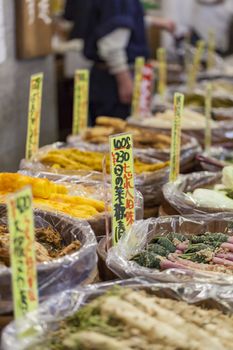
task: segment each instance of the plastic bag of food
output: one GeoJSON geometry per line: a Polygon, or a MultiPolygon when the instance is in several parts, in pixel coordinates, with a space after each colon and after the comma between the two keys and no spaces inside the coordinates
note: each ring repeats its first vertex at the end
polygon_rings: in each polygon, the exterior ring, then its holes
{"type": "MultiPolygon", "coordinates": [[[[75,220],[67,216],[59,214],[44,212],[39,210],[35,210],[36,249],[38,282],[40,300],[44,300],[50,296],[67,289],[72,288],[80,284],[89,283],[96,277],[97,271],[96,239],[94,233],[89,224],[85,221],[75,220]]],[[[6,207],[1,205],[0,210],[0,275],[0,315],[12,311],[11,278],[10,259],[7,253],[9,250],[9,238],[7,224],[6,207]]]]}
{"type": "MultiPolygon", "coordinates": [[[[183,146],[181,146],[181,158],[180,156],[181,172],[186,171],[192,168],[196,155],[200,152],[201,148],[199,144],[196,139],[187,135],[181,135],[184,142],[183,146]]],[[[163,150],[155,149],[149,147],[145,148],[147,149],[139,148],[134,148],[134,153],[136,156],[145,155],[164,161],[168,161],[170,158],[170,148],[164,148],[163,150]]],[[[91,151],[97,150],[99,152],[103,152],[108,153],[108,146],[104,144],[96,145],[84,141],[79,137],[73,136],[70,145],[79,149],[91,151]]]]}
{"type": "MultiPolygon", "coordinates": [[[[165,162],[148,156],[142,153],[138,158],[138,162],[135,166],[135,183],[136,189],[142,193],[144,200],[144,206],[150,208],[160,204],[162,195],[161,186],[168,180],[169,170],[168,162],[165,162]]],[[[33,172],[37,171],[58,174],[69,175],[81,177],[82,175],[86,176],[92,174],[103,177],[101,173],[102,169],[102,160],[93,158],[93,160],[89,165],[89,169],[75,170],[59,169],[41,163],[40,160],[46,158],[46,162],[51,165],[52,163],[48,161],[51,154],[53,159],[54,160],[61,161],[54,157],[53,150],[67,150],[67,148],[62,148],[62,144],[55,144],[41,149],[40,150],[32,162],[26,163],[22,163],[22,169],[27,170],[34,169],[33,172]],[[92,166],[99,171],[99,173],[90,169],[92,166]]],[[[88,152],[85,158],[90,163],[90,158],[88,152]]],[[[107,175],[107,180],[110,184],[110,175],[107,175]]],[[[59,156],[56,151],[55,157],[59,156]]],[[[98,157],[102,156],[99,152],[98,157]]],[[[75,149],[74,151],[81,152],[75,149]]],[[[93,157],[96,155],[93,152],[93,157]]],[[[55,165],[59,165],[56,162],[55,165]]],[[[65,165],[67,160],[66,158],[65,165]]]]}
{"type": "Polygon", "coordinates": [[[233,153],[232,149],[229,149],[221,147],[211,147],[210,151],[208,152],[204,152],[200,154],[198,154],[197,159],[200,163],[203,169],[210,172],[219,171],[225,166],[233,164],[233,153]]]}
{"type": "MultiPolygon", "coordinates": [[[[154,314],[150,305],[150,314],[145,317],[147,323],[152,321],[152,316],[156,322],[157,331],[148,333],[158,339],[153,339],[152,344],[159,343],[162,347],[165,342],[170,342],[170,349],[177,349],[177,342],[181,344],[178,348],[183,349],[194,339],[207,342],[212,349],[222,349],[218,342],[221,338],[226,346],[231,344],[231,332],[229,332],[231,319],[229,316],[223,316],[223,312],[232,312],[232,289],[227,286],[218,287],[210,284],[180,283],[173,283],[167,284],[154,282],[144,278],[135,278],[126,280],[99,284],[66,291],[42,304],[38,311],[28,314],[18,326],[18,332],[27,333],[27,337],[17,337],[16,326],[14,321],[4,329],[2,340],[3,350],[25,350],[34,349],[53,332],[59,328],[59,324],[68,317],[72,318],[80,310],[82,314],[78,313],[82,319],[85,315],[83,307],[94,302],[100,303],[100,308],[105,308],[106,302],[100,300],[111,300],[108,291],[114,289],[112,297],[116,300],[114,316],[114,328],[111,333],[112,326],[105,326],[103,334],[100,330],[104,322],[90,323],[91,311],[89,311],[89,330],[93,330],[92,336],[86,334],[84,341],[91,340],[97,348],[100,339],[96,335],[101,334],[115,338],[118,343],[118,347],[112,345],[109,349],[131,349],[129,342],[134,339],[137,343],[140,349],[147,349],[147,346],[142,347],[142,342],[145,338],[145,331],[140,334],[140,319],[135,316],[140,304],[134,303],[134,299],[139,297],[140,301],[147,301],[149,306],[152,297],[159,309],[154,314]],[[120,314],[125,310],[120,304],[124,299],[126,303],[125,307],[131,307],[131,314],[127,314],[127,318],[124,322],[124,326],[118,334],[117,324],[121,322],[120,314]],[[134,333],[130,332],[132,325],[129,321],[135,317],[138,324],[134,324],[134,333]],[[128,340],[128,348],[125,343],[120,343],[125,335],[128,340]],[[27,331],[35,329],[37,334],[31,334],[27,331]],[[195,328],[196,338],[192,335],[195,328]],[[216,340],[218,347],[213,344],[216,340]],[[97,297],[102,297],[98,302],[97,297]],[[188,305],[187,303],[199,305],[188,305]],[[124,335],[124,330],[128,333],[124,335]],[[129,334],[134,334],[133,338],[129,334]],[[184,342],[184,337],[188,340],[184,342]]],[[[64,349],[64,340],[58,340],[58,332],[54,338],[53,350],[57,349],[55,343],[59,343],[59,349],[64,349]]],[[[65,336],[65,341],[70,339],[72,335],[65,336]]],[[[74,328],[78,329],[77,321],[72,331],[75,333],[74,328]]],[[[141,311],[145,312],[148,308],[144,306],[141,311]]],[[[63,322],[63,331],[67,330],[63,322]]],[[[96,318],[98,313],[98,307],[95,312],[96,318]]],[[[77,349],[77,347],[67,347],[71,349],[77,349]]],[[[200,343],[199,348],[205,347],[200,343]]],[[[45,349],[42,344],[41,349],[45,349]]],[[[99,345],[100,349],[104,348],[99,345]]]]}
{"type": "MultiPolygon", "coordinates": [[[[211,79],[211,83],[213,91],[212,96],[212,108],[233,108],[233,100],[232,96],[233,90],[233,84],[231,79],[211,79]]],[[[186,85],[174,86],[170,89],[170,97],[172,102],[174,92],[181,92],[185,94],[185,102],[187,106],[195,107],[199,107],[203,108],[205,103],[205,94],[207,86],[210,82],[209,80],[201,80],[191,92],[188,90],[186,85]]]]}
{"type": "MultiPolygon", "coordinates": [[[[196,139],[201,146],[204,147],[205,133],[206,122],[203,114],[193,111],[185,107],[184,111],[184,115],[182,119],[181,124],[183,134],[196,139]]],[[[132,118],[128,120],[129,124],[146,128],[152,130],[162,131],[167,130],[171,130],[172,126],[173,119],[174,113],[170,108],[161,113],[157,113],[149,118],[140,119],[132,118]]],[[[229,146],[233,146],[232,136],[233,134],[233,121],[211,121],[212,131],[212,141],[213,145],[229,146]]]]}
{"type": "MultiPolygon", "coordinates": [[[[110,183],[104,181],[110,181],[109,176],[105,180],[103,174],[99,173],[81,173],[83,174],[78,176],[76,175],[70,176],[66,175],[49,173],[42,171],[39,172],[30,170],[25,170],[20,172],[21,174],[38,178],[44,178],[48,179],[56,184],[62,184],[66,186],[69,190],[72,195],[80,196],[86,198],[91,198],[95,200],[101,201],[105,203],[109,209],[109,213],[107,210],[97,217],[88,219],[88,221],[95,232],[96,236],[100,236],[104,234],[106,229],[105,225],[107,219],[110,223],[111,218],[111,214],[110,210],[112,197],[111,194],[111,187],[110,183]]],[[[137,220],[143,219],[144,209],[144,202],[142,194],[137,190],[135,192],[135,200],[136,216],[137,220]]]]}
{"type": "MultiPolygon", "coordinates": [[[[233,265],[231,260],[226,260],[233,254],[227,252],[227,248],[221,248],[228,245],[228,240],[233,243],[233,235],[232,216],[219,214],[206,216],[202,215],[188,216],[185,217],[177,216],[153,218],[146,220],[136,222],[128,234],[122,237],[117,245],[113,247],[108,251],[107,260],[107,265],[115,274],[121,278],[126,278],[138,276],[142,276],[166,282],[176,282],[189,281],[222,284],[229,284],[233,283],[233,265]]],[[[232,243],[228,247],[233,248],[232,243]]]]}
{"type": "Polygon", "coordinates": [[[212,115],[214,119],[214,120],[221,121],[232,122],[233,116],[233,107],[231,108],[223,108],[219,107],[221,108],[213,108],[212,111],[212,115]]]}
{"type": "Polygon", "coordinates": [[[61,175],[55,175],[52,180],[50,175],[50,182],[44,175],[35,177],[28,175],[30,174],[8,173],[0,173],[0,190],[1,194],[0,198],[0,202],[5,203],[5,197],[10,193],[18,190],[27,185],[32,186],[33,200],[34,207],[43,210],[54,213],[61,213],[80,220],[87,220],[91,225],[96,235],[102,235],[105,229],[105,221],[106,217],[110,220],[110,202],[107,194],[108,190],[105,191],[103,183],[91,182],[80,182],[76,183],[72,178],[68,182],[68,176],[64,177],[61,175]]]}
{"type": "Polygon", "coordinates": [[[183,215],[191,214],[210,213],[232,211],[232,206],[228,207],[228,203],[225,203],[220,197],[224,196],[223,188],[220,188],[219,191],[211,191],[214,190],[216,185],[221,185],[222,173],[216,172],[215,173],[204,171],[202,172],[193,173],[186,175],[180,175],[178,179],[173,183],[168,183],[163,186],[163,194],[164,198],[163,205],[165,208],[168,205],[174,209],[176,213],[183,215]],[[205,191],[205,192],[200,199],[199,196],[200,189],[205,191]]]}

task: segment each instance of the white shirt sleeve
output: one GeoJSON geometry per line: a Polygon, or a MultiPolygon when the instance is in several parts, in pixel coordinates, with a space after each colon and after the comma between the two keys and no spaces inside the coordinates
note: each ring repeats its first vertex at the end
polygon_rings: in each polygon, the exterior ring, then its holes
{"type": "Polygon", "coordinates": [[[104,60],[109,68],[111,74],[116,74],[123,71],[128,70],[128,61],[126,49],[130,39],[131,30],[126,28],[120,28],[113,31],[109,34],[102,38],[97,42],[98,53],[100,58],[104,60]]]}

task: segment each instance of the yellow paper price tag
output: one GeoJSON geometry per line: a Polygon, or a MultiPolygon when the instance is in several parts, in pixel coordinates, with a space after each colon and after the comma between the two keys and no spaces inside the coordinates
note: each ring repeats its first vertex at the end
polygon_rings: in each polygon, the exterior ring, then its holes
{"type": "Polygon", "coordinates": [[[142,57],[137,57],[135,63],[135,68],[134,87],[133,95],[132,106],[131,115],[136,118],[140,117],[140,103],[141,87],[143,76],[143,68],[145,64],[145,59],[142,57]]]}
{"type": "Polygon", "coordinates": [[[214,68],[215,64],[215,48],[216,50],[215,36],[213,31],[210,31],[208,37],[208,50],[207,65],[207,69],[210,70],[214,68]]]}
{"type": "Polygon", "coordinates": [[[115,245],[124,234],[128,232],[135,220],[135,199],[134,176],[133,140],[131,134],[119,134],[110,137],[110,154],[112,186],[112,207],[113,209],[112,226],[113,244],[115,245]]]}
{"type": "Polygon", "coordinates": [[[35,155],[38,150],[39,146],[40,127],[41,113],[42,96],[43,78],[43,73],[39,73],[31,76],[29,101],[28,118],[27,138],[26,147],[26,159],[31,159],[35,155]]]}
{"type": "Polygon", "coordinates": [[[32,193],[30,188],[26,186],[26,188],[8,197],[7,203],[8,213],[8,223],[10,235],[10,250],[12,274],[12,285],[14,305],[14,314],[16,320],[24,316],[25,314],[38,308],[38,298],[37,275],[36,267],[35,248],[34,226],[32,206],[32,193]]]}
{"type": "Polygon", "coordinates": [[[212,138],[211,131],[211,120],[212,102],[212,86],[210,82],[207,86],[206,90],[205,105],[206,126],[205,131],[205,151],[208,153],[210,150],[212,141],[211,138],[212,138]]]}
{"type": "Polygon", "coordinates": [[[181,133],[181,119],[183,114],[184,104],[184,95],[179,93],[176,93],[174,97],[174,117],[172,129],[171,151],[170,158],[170,176],[169,178],[170,182],[174,182],[177,178],[179,176],[180,168],[180,155],[181,133]]]}
{"type": "Polygon", "coordinates": [[[188,86],[191,91],[195,86],[197,79],[198,74],[200,70],[200,66],[202,57],[205,49],[205,43],[203,40],[199,40],[197,43],[197,45],[194,57],[193,63],[190,67],[189,69],[188,86]]]}
{"type": "Polygon", "coordinates": [[[87,70],[78,70],[75,72],[74,93],[73,118],[73,123],[72,132],[73,136],[78,134],[87,128],[88,124],[89,97],[89,71],[87,70]]]}
{"type": "Polygon", "coordinates": [[[166,98],[165,97],[167,82],[167,69],[166,56],[166,52],[164,48],[159,48],[157,51],[158,69],[158,92],[162,99],[166,98]]]}

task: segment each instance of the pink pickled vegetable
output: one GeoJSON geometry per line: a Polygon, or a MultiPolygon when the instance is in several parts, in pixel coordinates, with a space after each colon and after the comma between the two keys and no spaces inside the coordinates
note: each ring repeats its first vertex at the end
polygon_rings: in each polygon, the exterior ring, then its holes
{"type": "Polygon", "coordinates": [[[162,261],[161,260],[160,266],[161,270],[171,269],[172,268],[184,268],[184,266],[183,265],[176,262],[173,262],[167,259],[166,259],[162,261]]]}
{"type": "Polygon", "coordinates": [[[233,253],[219,253],[215,255],[217,256],[215,257],[226,259],[232,261],[233,261],[233,253]]]}
{"type": "Polygon", "coordinates": [[[233,244],[229,243],[222,243],[221,246],[221,248],[223,248],[227,249],[232,252],[233,252],[233,244]]]}
{"type": "MultiPolygon", "coordinates": [[[[207,264],[193,262],[189,260],[185,260],[181,258],[180,258],[174,254],[169,254],[168,258],[174,263],[177,263],[183,265],[184,267],[194,269],[206,271],[214,271],[216,266],[207,264]]],[[[229,269],[233,269],[233,264],[231,267],[231,264],[228,264],[227,268],[229,269]]]]}
{"type": "Polygon", "coordinates": [[[232,261],[225,259],[217,257],[214,257],[212,261],[216,264],[218,264],[226,266],[232,266],[233,268],[233,261],[232,261]]]}
{"type": "Polygon", "coordinates": [[[182,242],[184,243],[180,243],[177,245],[176,246],[177,249],[183,252],[184,251],[188,248],[189,242],[182,242]]]}

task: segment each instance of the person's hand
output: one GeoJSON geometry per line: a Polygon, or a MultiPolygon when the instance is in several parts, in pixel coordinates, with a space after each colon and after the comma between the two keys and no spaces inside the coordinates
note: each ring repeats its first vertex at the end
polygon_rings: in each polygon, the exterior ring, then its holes
{"type": "Polygon", "coordinates": [[[165,30],[171,33],[172,34],[175,32],[176,26],[175,22],[172,20],[168,18],[156,17],[151,15],[147,15],[146,18],[147,22],[152,25],[163,30],[165,30]]]}
{"type": "Polygon", "coordinates": [[[118,89],[119,98],[121,103],[126,104],[130,104],[132,100],[133,92],[133,80],[129,71],[124,71],[116,74],[116,77],[118,89]]]}
{"type": "Polygon", "coordinates": [[[173,20],[164,18],[165,19],[161,19],[160,26],[161,24],[161,28],[171,33],[172,35],[175,32],[176,26],[174,21],[173,20]]]}
{"type": "Polygon", "coordinates": [[[169,20],[165,21],[165,24],[164,29],[171,33],[172,34],[175,32],[176,26],[174,21],[167,19],[169,20]]]}

